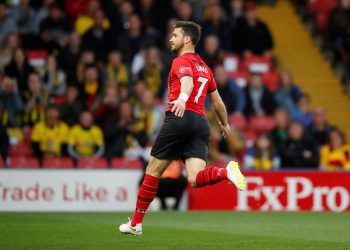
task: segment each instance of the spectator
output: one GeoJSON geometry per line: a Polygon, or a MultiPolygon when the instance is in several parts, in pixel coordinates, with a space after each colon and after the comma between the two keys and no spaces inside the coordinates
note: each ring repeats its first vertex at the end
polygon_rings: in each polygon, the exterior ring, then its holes
{"type": "Polygon", "coordinates": [[[131,1],[127,0],[125,0],[120,2],[116,2],[113,4],[113,8],[109,8],[105,9],[109,15],[109,20],[111,20],[111,25],[112,33],[117,37],[128,29],[129,25],[129,17],[135,13],[135,10],[133,5],[131,1]]]}
{"type": "Polygon", "coordinates": [[[244,167],[248,169],[261,170],[269,170],[276,169],[280,168],[280,159],[274,146],[272,142],[266,134],[261,134],[257,139],[256,143],[252,148],[248,149],[248,151],[244,158],[244,167]]]}
{"type": "Polygon", "coordinates": [[[97,69],[96,66],[92,65],[87,65],[85,68],[84,79],[82,83],[80,85],[80,90],[81,98],[85,107],[89,108],[93,107],[92,106],[95,102],[97,97],[100,92],[102,86],[101,85],[99,78],[99,74],[97,69]]]}
{"type": "Polygon", "coordinates": [[[8,64],[9,64],[12,59],[15,50],[20,47],[20,40],[17,34],[13,33],[11,33],[5,38],[4,42],[1,47],[0,52],[0,73],[3,73],[4,69],[4,67],[8,64]]]}
{"type": "Polygon", "coordinates": [[[60,46],[61,47],[63,47],[69,34],[72,30],[72,26],[69,21],[64,15],[59,5],[53,3],[50,7],[49,14],[40,24],[40,31],[42,39],[47,42],[53,42],[60,46]]]}
{"type": "Polygon", "coordinates": [[[310,111],[311,108],[310,105],[311,102],[310,97],[308,94],[302,94],[299,98],[297,102],[297,106],[293,109],[291,113],[291,117],[293,120],[297,120],[301,122],[304,126],[309,126],[312,122],[312,115],[310,111]]]}
{"type": "Polygon", "coordinates": [[[298,100],[302,93],[299,87],[293,83],[292,74],[288,71],[282,71],[281,73],[280,80],[280,84],[279,88],[275,94],[275,97],[277,105],[281,108],[285,109],[290,112],[296,108],[296,104],[298,100]]]}
{"type": "Polygon", "coordinates": [[[269,135],[271,139],[273,144],[278,151],[279,152],[287,139],[288,134],[289,118],[289,114],[286,110],[282,109],[277,109],[274,115],[276,124],[275,128],[271,131],[269,135]]]}
{"type": "Polygon", "coordinates": [[[20,0],[19,5],[12,7],[12,8],[9,15],[11,16],[16,23],[18,28],[18,32],[23,35],[26,35],[34,32],[35,30],[35,18],[36,14],[34,9],[30,7],[29,2],[29,0],[20,0]]]}
{"type": "MultiPolygon", "coordinates": [[[[34,32],[37,33],[40,31],[40,24],[44,19],[48,17],[50,8],[51,5],[54,4],[55,0],[43,0],[41,5],[36,14],[36,16],[34,19],[34,32]]],[[[73,1],[69,1],[67,2],[71,2],[73,1]]]]}
{"type": "Polygon", "coordinates": [[[302,168],[300,169],[309,168],[314,168],[318,167],[319,157],[317,145],[312,139],[304,134],[304,128],[302,124],[297,121],[292,121],[288,129],[288,135],[287,139],[283,145],[280,152],[281,156],[281,166],[288,168],[302,168]]]}
{"type": "Polygon", "coordinates": [[[350,14],[349,16],[350,8],[350,0],[340,0],[337,8],[333,10],[330,17],[329,22],[328,28],[331,45],[334,50],[339,51],[345,48],[350,53],[350,33],[349,29],[350,25],[350,14]]]}
{"type": "Polygon", "coordinates": [[[41,161],[44,156],[60,156],[65,154],[66,150],[69,128],[65,123],[60,120],[60,114],[58,108],[54,106],[49,106],[46,111],[46,120],[36,123],[33,129],[32,136],[31,135],[33,149],[37,158],[41,161]]]}
{"type": "Polygon", "coordinates": [[[223,137],[221,131],[218,125],[214,120],[213,113],[209,111],[208,117],[212,124],[211,129],[211,136],[210,147],[209,158],[212,160],[223,160],[227,161],[235,159],[235,157],[241,153],[245,146],[243,138],[240,132],[233,126],[231,127],[229,135],[225,140],[223,137]]]}
{"type": "Polygon", "coordinates": [[[110,117],[117,116],[118,114],[118,106],[121,100],[120,94],[116,83],[112,81],[108,81],[106,84],[104,91],[94,105],[92,109],[93,114],[96,121],[99,127],[105,128],[107,121],[110,117]]]}
{"type": "Polygon", "coordinates": [[[71,85],[67,87],[66,94],[66,101],[61,105],[60,106],[60,110],[62,121],[63,121],[70,126],[77,124],[79,115],[82,109],[82,104],[79,99],[79,92],[77,87],[73,85],[71,85]]]}
{"type": "Polygon", "coordinates": [[[28,77],[34,70],[29,64],[24,51],[22,48],[16,48],[13,55],[12,59],[8,65],[6,66],[4,71],[6,75],[11,76],[9,77],[14,77],[17,79],[19,91],[22,93],[28,89],[27,83],[28,79],[28,77]]]}
{"type": "Polygon", "coordinates": [[[232,32],[233,50],[234,51],[240,54],[248,55],[252,54],[261,55],[271,55],[273,47],[273,40],[270,32],[266,24],[259,19],[255,3],[248,1],[245,7],[246,11],[244,17],[244,21],[238,23],[232,32]]]}
{"type": "Polygon", "coordinates": [[[6,5],[2,0],[0,3],[0,44],[3,44],[4,41],[7,36],[11,33],[16,33],[18,32],[18,28],[15,21],[12,17],[6,14],[6,5]]]}
{"type": "Polygon", "coordinates": [[[231,0],[230,3],[229,21],[229,25],[231,30],[235,28],[236,27],[238,23],[242,21],[244,17],[244,1],[242,0],[231,0]]]}
{"type": "Polygon", "coordinates": [[[255,73],[251,73],[250,78],[250,82],[246,88],[245,86],[246,105],[244,110],[245,116],[262,115],[273,115],[276,105],[273,96],[268,89],[264,86],[261,75],[255,73]]]}
{"type": "Polygon", "coordinates": [[[104,77],[105,81],[115,81],[117,85],[127,86],[129,81],[129,76],[128,71],[125,64],[122,61],[122,53],[119,51],[114,50],[109,53],[108,58],[108,62],[105,68],[104,77]]]}
{"type": "Polygon", "coordinates": [[[165,32],[164,31],[165,29],[166,19],[168,17],[164,17],[162,11],[160,4],[155,0],[140,0],[136,6],[136,11],[140,17],[142,23],[145,27],[147,29],[147,33],[152,36],[159,36],[161,31],[165,32]]]}
{"type": "Polygon", "coordinates": [[[7,132],[5,127],[0,123],[0,156],[1,156],[5,166],[6,167],[7,163],[6,165],[8,154],[8,152],[10,147],[10,143],[9,136],[7,132]]]}
{"type": "Polygon", "coordinates": [[[310,135],[314,138],[318,145],[320,147],[326,144],[328,140],[330,131],[334,128],[327,122],[326,118],[326,114],[325,110],[321,107],[318,107],[313,110],[312,115],[312,123],[308,126],[307,130],[310,135]]]}
{"type": "MultiPolygon", "coordinates": [[[[67,82],[70,83],[76,83],[78,82],[77,71],[77,67],[79,59],[81,52],[81,39],[77,32],[72,32],[69,36],[68,38],[67,45],[59,52],[58,59],[59,64],[67,75],[67,82]]],[[[90,63],[94,63],[92,59],[90,63]]]]}
{"type": "Polygon", "coordinates": [[[2,81],[1,85],[0,94],[0,124],[11,127],[15,127],[20,126],[20,116],[23,109],[23,102],[19,93],[16,80],[7,76],[5,76],[2,81]]]}
{"type": "Polygon", "coordinates": [[[146,50],[145,57],[145,63],[143,68],[139,73],[139,79],[141,79],[145,82],[148,89],[152,92],[154,96],[161,97],[163,96],[165,89],[165,83],[167,78],[167,72],[165,72],[161,62],[159,51],[156,47],[151,47],[146,50]]]}
{"type": "Polygon", "coordinates": [[[328,143],[322,147],[321,152],[321,169],[330,171],[339,170],[350,170],[350,145],[346,144],[346,139],[344,133],[338,129],[333,129],[329,134],[328,143]]]}
{"type": "Polygon", "coordinates": [[[219,64],[222,63],[222,56],[220,50],[220,44],[219,40],[217,36],[213,34],[209,35],[204,38],[203,54],[202,52],[201,57],[206,64],[212,69],[219,64]]]}
{"type": "Polygon", "coordinates": [[[147,132],[148,137],[152,143],[155,140],[161,126],[163,117],[163,110],[159,107],[156,106],[154,102],[154,97],[153,93],[149,90],[146,90],[142,95],[140,101],[136,106],[135,104],[134,113],[135,119],[139,124],[140,122],[140,127],[144,127],[147,132]]]}
{"type": "MultiPolygon", "coordinates": [[[[96,12],[102,11],[101,5],[99,0],[90,0],[87,4],[87,10],[84,14],[76,16],[73,20],[75,20],[75,18],[77,18],[75,24],[75,29],[80,35],[84,35],[87,31],[93,27],[95,22],[96,22],[96,17],[94,16],[98,13],[96,12]]],[[[108,18],[107,18],[103,16],[103,20],[101,20],[101,26],[102,26],[104,30],[106,30],[110,28],[110,24],[108,18]]]]}
{"type": "MultiPolygon", "coordinates": [[[[192,15],[193,9],[191,3],[187,0],[179,0],[181,1],[176,1],[178,2],[175,7],[176,12],[177,16],[177,19],[183,21],[191,21],[193,20],[193,16],[192,15]]],[[[174,2],[176,2],[175,0],[174,2]]]]}
{"type": "Polygon", "coordinates": [[[161,210],[167,210],[170,208],[166,202],[166,198],[171,197],[175,197],[175,202],[171,209],[178,211],[181,200],[184,190],[185,192],[187,182],[186,178],[182,175],[181,162],[179,161],[173,161],[165,171],[159,180],[159,183],[157,191],[157,196],[161,202],[161,210]]]}
{"type": "Polygon", "coordinates": [[[230,79],[229,78],[227,73],[222,65],[219,65],[215,67],[214,71],[214,75],[217,85],[217,89],[224,103],[225,103],[228,114],[232,114],[235,113],[242,114],[245,107],[246,101],[244,93],[241,88],[237,86],[236,82],[230,79]]]}
{"type": "Polygon", "coordinates": [[[48,103],[49,98],[49,94],[43,89],[42,83],[39,75],[35,73],[31,73],[29,76],[28,81],[29,90],[24,93],[25,106],[24,123],[27,125],[31,126],[38,122],[45,121],[45,109],[48,103]]]}
{"type": "Polygon", "coordinates": [[[140,19],[138,15],[132,14],[134,15],[129,16],[128,20],[129,26],[128,24],[128,29],[124,32],[118,37],[118,42],[117,42],[119,50],[123,52],[123,56],[124,60],[128,66],[131,65],[133,59],[136,54],[143,48],[147,47],[149,43],[147,35],[141,30],[141,24],[140,19]]]}
{"type": "Polygon", "coordinates": [[[119,112],[118,116],[110,117],[110,120],[106,123],[106,127],[104,130],[105,134],[106,150],[106,156],[110,159],[115,156],[120,156],[127,155],[127,150],[132,148],[136,149],[136,153],[135,157],[139,157],[139,150],[137,150],[138,147],[143,147],[148,143],[147,133],[144,127],[135,126],[132,107],[130,103],[124,100],[119,106],[119,112]]]}
{"type": "Polygon", "coordinates": [[[85,50],[87,51],[83,51],[81,55],[78,63],[76,69],[76,76],[79,83],[81,83],[83,80],[84,82],[84,76],[86,69],[87,66],[89,65],[93,65],[95,62],[95,56],[94,52],[90,50],[85,50]]]}
{"type": "Polygon", "coordinates": [[[101,62],[106,60],[108,53],[113,47],[112,35],[110,30],[104,27],[105,15],[102,10],[97,10],[94,14],[94,23],[92,27],[83,35],[82,40],[82,45],[87,49],[94,51],[97,60],[101,62]]]}
{"type": "Polygon", "coordinates": [[[210,34],[215,34],[219,39],[220,44],[222,49],[227,50],[227,49],[229,45],[228,40],[229,42],[229,33],[228,24],[223,11],[219,4],[215,4],[211,6],[209,18],[204,22],[203,27],[203,37],[205,37],[209,35],[210,34]]]}
{"type": "Polygon", "coordinates": [[[64,95],[66,88],[66,76],[64,72],[59,68],[58,67],[56,59],[54,56],[49,56],[46,61],[45,70],[42,75],[43,87],[46,92],[47,92],[52,96],[60,96],[64,95]]]}
{"type": "Polygon", "coordinates": [[[103,134],[100,128],[93,124],[93,117],[90,111],[83,111],[80,115],[79,124],[72,127],[69,134],[68,145],[68,151],[69,155],[75,159],[78,159],[82,157],[86,157],[97,158],[101,157],[104,153],[104,149],[103,134]]]}

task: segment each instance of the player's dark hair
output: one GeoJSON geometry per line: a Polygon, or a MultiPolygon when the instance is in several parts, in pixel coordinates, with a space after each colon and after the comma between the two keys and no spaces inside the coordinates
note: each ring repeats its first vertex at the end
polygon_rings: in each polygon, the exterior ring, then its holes
{"type": "Polygon", "coordinates": [[[177,28],[181,28],[186,36],[190,36],[191,40],[193,45],[197,46],[201,36],[201,26],[193,22],[189,21],[177,21],[174,27],[177,28]]]}

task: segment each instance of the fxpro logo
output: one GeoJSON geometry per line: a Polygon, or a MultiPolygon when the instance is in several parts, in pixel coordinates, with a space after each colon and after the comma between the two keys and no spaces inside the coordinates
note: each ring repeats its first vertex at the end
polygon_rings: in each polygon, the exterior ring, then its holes
{"type": "Polygon", "coordinates": [[[283,185],[279,186],[270,186],[264,185],[264,180],[260,177],[246,177],[247,185],[255,187],[252,189],[248,189],[242,192],[238,192],[237,209],[240,210],[250,210],[250,204],[252,204],[252,200],[256,202],[264,198],[266,201],[259,209],[263,211],[271,210],[276,211],[299,211],[302,204],[306,202],[305,199],[311,199],[311,211],[324,211],[326,204],[330,211],[339,212],[346,210],[350,204],[349,192],[346,188],[339,186],[330,187],[326,186],[314,186],[310,179],[303,177],[285,177],[283,185]],[[282,198],[280,194],[286,192],[286,197],[282,198]]]}

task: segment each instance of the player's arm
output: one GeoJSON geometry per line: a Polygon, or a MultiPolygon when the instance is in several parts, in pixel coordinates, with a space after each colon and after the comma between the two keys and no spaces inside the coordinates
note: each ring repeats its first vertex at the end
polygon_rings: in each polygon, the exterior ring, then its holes
{"type": "Polygon", "coordinates": [[[213,90],[215,91],[208,93],[208,95],[210,99],[214,109],[219,119],[219,123],[221,127],[222,131],[222,134],[224,138],[227,138],[228,134],[229,134],[230,128],[228,121],[227,113],[225,105],[222,100],[217,90],[213,90]]]}
{"type": "Polygon", "coordinates": [[[171,102],[169,103],[174,105],[173,106],[171,110],[171,112],[174,112],[175,110],[175,115],[181,117],[183,116],[185,111],[186,105],[186,103],[190,96],[193,88],[193,80],[192,76],[184,76],[180,78],[181,86],[181,92],[177,100],[171,102]]]}

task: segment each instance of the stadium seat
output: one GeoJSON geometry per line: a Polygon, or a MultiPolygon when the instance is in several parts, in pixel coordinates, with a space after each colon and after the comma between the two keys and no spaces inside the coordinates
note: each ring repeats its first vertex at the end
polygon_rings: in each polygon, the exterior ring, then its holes
{"type": "Polygon", "coordinates": [[[77,163],[77,167],[80,168],[86,168],[103,169],[108,168],[108,164],[106,159],[104,158],[92,159],[94,158],[80,158],[77,163]]]}
{"type": "Polygon", "coordinates": [[[256,133],[266,133],[272,130],[275,126],[275,120],[273,116],[254,116],[250,118],[250,123],[249,121],[250,126],[250,130],[254,131],[256,133]]]}
{"type": "Polygon", "coordinates": [[[229,123],[234,127],[240,130],[244,130],[247,126],[247,123],[246,119],[243,115],[239,115],[233,114],[229,116],[229,123]]]}
{"type": "Polygon", "coordinates": [[[46,59],[48,56],[48,52],[45,50],[28,50],[26,54],[29,62],[32,67],[37,68],[43,68],[45,64],[46,59]]]}
{"type": "Polygon", "coordinates": [[[1,156],[0,159],[0,168],[4,168],[5,166],[5,164],[1,156]]]}
{"type": "Polygon", "coordinates": [[[9,163],[9,167],[12,168],[39,168],[39,162],[37,158],[33,157],[15,156],[17,157],[10,157],[9,163]]]}
{"type": "Polygon", "coordinates": [[[33,151],[31,145],[30,145],[26,143],[20,143],[22,144],[12,145],[10,148],[9,156],[33,156],[33,151]]]}
{"type": "Polygon", "coordinates": [[[32,131],[33,129],[29,127],[27,128],[26,128],[24,132],[25,134],[25,142],[27,143],[31,143],[31,139],[32,131]]]}
{"type": "Polygon", "coordinates": [[[226,54],[223,59],[223,64],[226,72],[227,71],[229,73],[235,72],[239,69],[240,65],[240,59],[238,55],[232,54],[226,54]]]}
{"type": "Polygon", "coordinates": [[[230,73],[229,76],[231,79],[235,80],[238,86],[242,88],[243,88],[248,84],[249,78],[249,73],[247,71],[243,70],[238,70],[238,71],[230,73]]]}
{"type": "Polygon", "coordinates": [[[73,162],[71,158],[67,157],[45,157],[43,161],[43,167],[46,168],[59,168],[63,169],[72,168],[73,166],[73,162]]]}
{"type": "Polygon", "coordinates": [[[142,162],[138,159],[133,159],[121,158],[117,157],[119,158],[113,158],[111,164],[113,169],[114,168],[120,168],[137,169],[141,169],[143,166],[142,162]]]}
{"type": "Polygon", "coordinates": [[[253,146],[256,141],[257,137],[257,135],[254,131],[250,130],[245,130],[244,132],[243,130],[243,135],[245,140],[245,144],[248,149],[250,147],[253,146]]]}
{"type": "Polygon", "coordinates": [[[273,93],[277,90],[279,86],[280,76],[278,72],[276,71],[270,71],[263,74],[262,77],[264,84],[268,90],[272,92],[273,93]]]}
{"type": "Polygon", "coordinates": [[[270,57],[262,56],[246,56],[243,61],[243,69],[249,72],[261,73],[265,73],[271,70],[272,68],[272,60],[270,57]]]}

